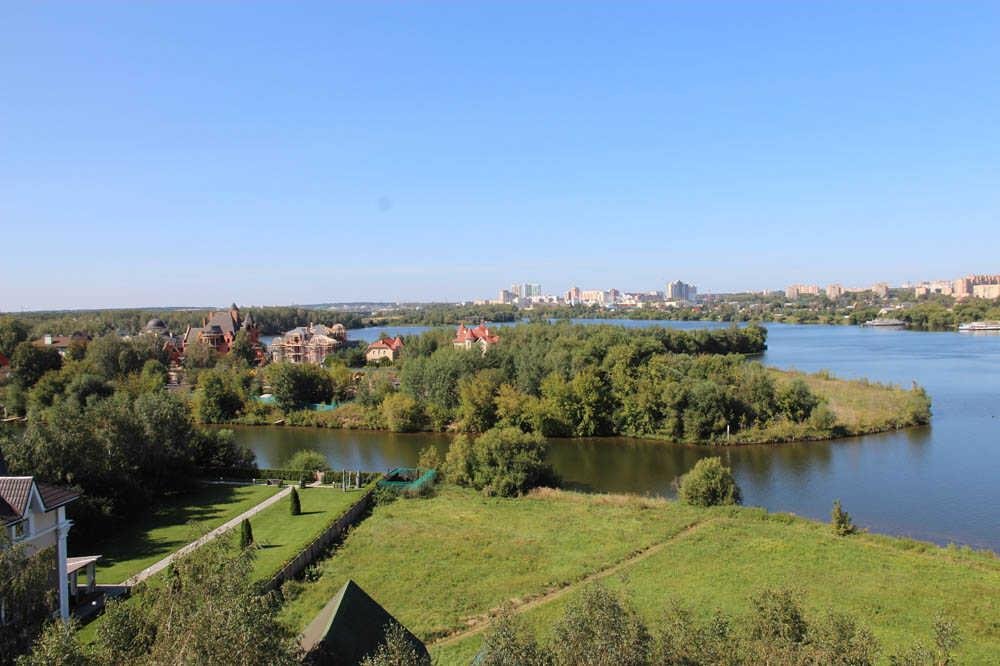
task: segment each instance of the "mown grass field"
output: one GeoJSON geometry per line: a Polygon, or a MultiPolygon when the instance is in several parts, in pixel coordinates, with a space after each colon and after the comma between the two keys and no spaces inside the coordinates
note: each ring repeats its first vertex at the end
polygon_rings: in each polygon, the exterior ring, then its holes
{"type": "Polygon", "coordinates": [[[272,496],[278,489],[273,486],[249,486],[205,485],[193,491],[168,498],[157,510],[109,536],[101,543],[88,547],[84,554],[96,553],[102,555],[97,568],[98,583],[116,584],[121,582],[272,496]]]}
{"type": "Polygon", "coordinates": [[[346,492],[334,487],[298,488],[302,514],[295,516],[290,515],[290,499],[281,500],[250,519],[254,540],[258,547],[254,564],[254,580],[268,579],[276,573],[284,563],[290,560],[321,534],[324,529],[346,511],[349,507],[362,498],[367,489],[346,492]]]}
{"type": "Polygon", "coordinates": [[[441,664],[468,664],[480,645],[480,633],[437,645],[436,639],[484,626],[489,613],[509,601],[520,607],[527,622],[543,639],[568,600],[594,578],[625,592],[655,632],[657,618],[672,598],[680,599],[706,614],[717,608],[738,614],[748,611],[748,596],[767,587],[786,587],[801,591],[808,611],[834,609],[853,614],[876,634],[887,652],[916,640],[931,641],[934,616],[946,612],[959,624],[964,640],[958,652],[959,663],[989,663],[1000,651],[1000,561],[997,556],[866,534],[837,538],[826,525],[757,509],[697,509],[664,500],[542,491],[517,500],[488,499],[473,492],[446,487],[432,500],[403,500],[378,508],[323,565],[323,576],[286,604],[281,618],[300,631],[348,577],[355,580],[385,608],[429,644],[441,664]]]}

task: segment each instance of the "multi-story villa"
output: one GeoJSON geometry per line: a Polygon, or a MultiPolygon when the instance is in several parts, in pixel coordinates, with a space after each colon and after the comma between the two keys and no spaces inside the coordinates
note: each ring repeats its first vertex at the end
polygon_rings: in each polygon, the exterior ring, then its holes
{"type": "Polygon", "coordinates": [[[251,314],[242,317],[238,308],[234,303],[229,311],[216,311],[204,319],[202,327],[188,327],[182,339],[182,347],[185,351],[188,346],[196,342],[207,344],[220,354],[227,354],[238,332],[245,331],[251,343],[259,347],[259,330],[251,314]]]}
{"type": "Polygon", "coordinates": [[[320,364],[331,354],[347,342],[347,333],[345,327],[339,323],[329,327],[321,324],[310,324],[306,327],[297,327],[274,339],[269,348],[271,360],[276,362],[303,363],[320,364]]]}

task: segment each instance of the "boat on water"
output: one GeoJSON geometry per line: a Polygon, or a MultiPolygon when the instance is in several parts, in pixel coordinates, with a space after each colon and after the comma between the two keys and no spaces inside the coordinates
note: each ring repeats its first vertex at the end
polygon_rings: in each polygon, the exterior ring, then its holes
{"type": "Polygon", "coordinates": [[[888,318],[875,318],[877,319],[870,320],[863,323],[862,326],[869,327],[903,328],[907,326],[906,322],[898,319],[888,318]]]}
{"type": "Polygon", "coordinates": [[[961,324],[958,328],[959,332],[973,332],[996,331],[1000,332],[1000,321],[980,321],[961,324]]]}

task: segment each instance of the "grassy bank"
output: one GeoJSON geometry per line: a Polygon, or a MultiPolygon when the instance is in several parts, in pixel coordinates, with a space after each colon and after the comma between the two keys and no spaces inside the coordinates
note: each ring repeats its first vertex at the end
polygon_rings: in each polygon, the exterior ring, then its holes
{"type": "MultiPolygon", "coordinates": [[[[697,509],[663,500],[544,491],[516,500],[487,499],[469,491],[446,487],[434,499],[400,501],[376,509],[373,515],[353,531],[337,554],[323,563],[321,579],[307,585],[283,609],[283,620],[300,631],[347,578],[352,578],[409,628],[428,642],[485,625],[489,612],[512,600],[542,639],[566,602],[593,578],[625,590],[652,627],[670,598],[682,599],[707,614],[715,608],[744,613],[749,595],[766,587],[789,587],[803,592],[807,610],[819,611],[832,608],[853,614],[873,630],[887,651],[918,639],[929,640],[934,615],[944,611],[958,623],[965,641],[957,653],[961,663],[985,663],[1000,650],[1000,563],[996,556],[871,535],[836,538],[826,525],[755,509],[697,509]]],[[[482,637],[476,633],[431,648],[443,664],[469,663],[482,637]]]]}
{"type": "Polygon", "coordinates": [[[769,372],[778,387],[785,386],[800,378],[822,402],[818,410],[829,412],[830,418],[827,422],[817,415],[801,423],[777,422],[765,428],[751,428],[739,432],[731,439],[734,444],[757,444],[823,440],[884,432],[928,424],[931,417],[930,400],[922,388],[915,386],[908,389],[893,385],[873,382],[866,379],[850,380],[839,379],[824,371],[812,374],[768,368],[769,372]]]}
{"type": "Polygon", "coordinates": [[[101,554],[97,569],[97,581],[108,584],[119,583],[265,500],[278,490],[273,486],[251,486],[205,485],[193,491],[166,498],[156,510],[132,522],[124,529],[117,531],[103,542],[87,548],[86,554],[93,552],[101,554]]]}

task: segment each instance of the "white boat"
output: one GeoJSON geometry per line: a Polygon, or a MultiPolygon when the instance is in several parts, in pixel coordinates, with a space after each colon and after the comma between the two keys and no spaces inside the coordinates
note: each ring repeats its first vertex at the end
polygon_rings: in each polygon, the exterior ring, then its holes
{"type": "Polygon", "coordinates": [[[898,319],[879,318],[870,320],[863,323],[862,326],[869,327],[889,327],[900,328],[908,326],[906,322],[898,319]]]}
{"type": "Polygon", "coordinates": [[[979,322],[972,322],[960,325],[957,329],[961,332],[972,332],[995,331],[1000,331],[1000,321],[981,321],[979,322]]]}

